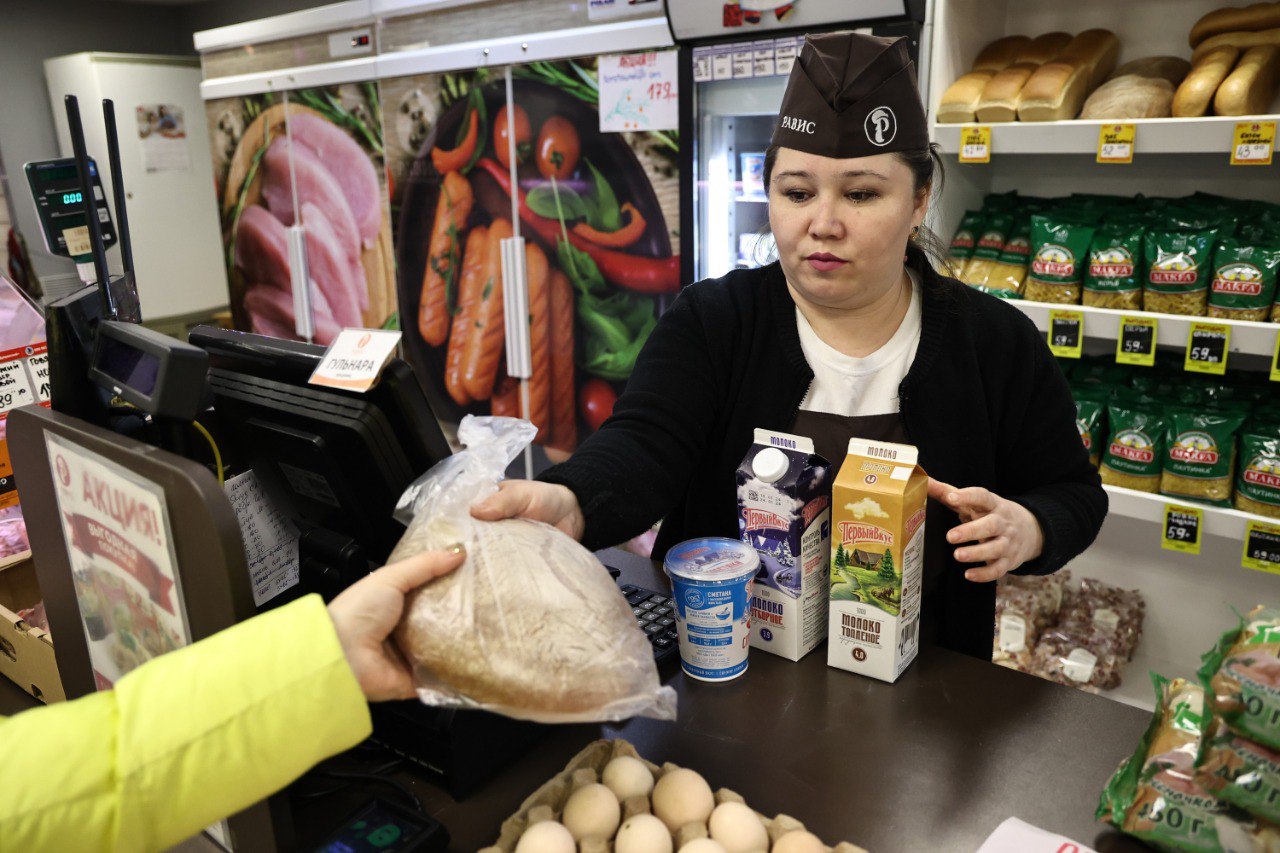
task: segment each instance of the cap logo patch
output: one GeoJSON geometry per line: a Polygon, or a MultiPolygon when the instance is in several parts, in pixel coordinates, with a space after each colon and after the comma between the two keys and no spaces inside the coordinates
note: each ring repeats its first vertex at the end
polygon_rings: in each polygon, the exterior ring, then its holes
{"type": "Polygon", "coordinates": [[[783,116],[780,123],[782,128],[798,133],[811,134],[815,132],[815,122],[811,120],[805,120],[790,116],[783,116]]]}
{"type": "Polygon", "coordinates": [[[872,144],[882,147],[891,143],[896,136],[897,128],[896,116],[888,106],[881,106],[870,112],[865,121],[865,130],[867,138],[872,144]]]}

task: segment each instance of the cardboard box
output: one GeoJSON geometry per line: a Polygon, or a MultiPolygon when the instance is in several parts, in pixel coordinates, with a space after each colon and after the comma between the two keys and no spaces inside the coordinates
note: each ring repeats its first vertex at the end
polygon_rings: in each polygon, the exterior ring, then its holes
{"type": "Polygon", "coordinates": [[[913,660],[918,650],[923,574],[924,535],[928,477],[918,463],[917,449],[913,446],[853,439],[834,485],[832,501],[833,524],[828,665],[893,683],[913,660]]]}
{"type": "Polygon", "coordinates": [[[811,438],[756,429],[752,447],[738,468],[736,479],[740,538],[759,553],[761,567],[752,589],[750,645],[797,662],[827,637],[829,584],[831,476],[832,465],[815,453],[811,438]]]}
{"type": "Polygon", "coordinates": [[[48,632],[30,625],[18,617],[18,611],[34,606],[42,600],[33,563],[28,553],[0,562],[0,673],[37,699],[48,703],[66,700],[56,663],[52,640],[48,632]]]}

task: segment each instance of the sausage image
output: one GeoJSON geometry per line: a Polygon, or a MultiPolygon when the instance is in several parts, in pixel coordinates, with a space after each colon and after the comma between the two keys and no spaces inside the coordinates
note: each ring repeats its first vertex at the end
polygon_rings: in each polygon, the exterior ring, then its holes
{"type": "Polygon", "coordinates": [[[550,291],[549,282],[550,271],[547,257],[540,247],[531,242],[526,244],[526,272],[528,284],[531,362],[532,370],[529,382],[530,408],[526,416],[539,430],[538,440],[545,443],[549,438],[551,419],[550,291]]]}
{"type": "Polygon", "coordinates": [[[467,237],[459,286],[457,308],[453,318],[446,357],[445,381],[448,392],[454,401],[462,407],[472,401],[465,387],[463,365],[467,342],[476,318],[485,281],[489,274],[488,231],[487,226],[478,226],[470,231],[467,237]]]}
{"type": "Polygon", "coordinates": [[[577,446],[577,433],[575,391],[575,378],[574,301],[573,288],[565,274],[557,270],[551,273],[548,290],[550,299],[551,418],[551,434],[548,444],[557,449],[571,451],[577,446]]]}
{"type": "Polygon", "coordinates": [[[487,270],[475,319],[469,329],[463,361],[463,375],[466,391],[473,400],[486,400],[491,397],[502,357],[505,336],[504,321],[504,302],[501,257],[501,241],[513,235],[511,221],[503,219],[495,219],[489,229],[487,270]]]}
{"type": "Polygon", "coordinates": [[[458,235],[470,213],[474,202],[474,195],[469,182],[459,172],[449,172],[444,176],[433,222],[428,250],[427,267],[424,274],[420,303],[419,330],[424,340],[431,346],[440,346],[445,343],[450,329],[450,288],[457,285],[459,258],[462,248],[458,243],[458,235]]]}

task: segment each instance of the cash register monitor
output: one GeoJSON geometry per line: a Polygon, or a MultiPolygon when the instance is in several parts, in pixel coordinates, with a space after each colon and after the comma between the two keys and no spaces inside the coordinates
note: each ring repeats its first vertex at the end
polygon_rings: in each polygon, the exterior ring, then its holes
{"type": "Polygon", "coordinates": [[[384,563],[405,529],[393,516],[395,506],[405,487],[451,451],[410,366],[396,357],[385,369],[378,384],[366,394],[309,385],[307,380],[325,353],[321,346],[202,326],[191,331],[190,342],[209,352],[209,385],[219,433],[239,458],[255,471],[270,497],[304,530],[346,536],[362,547],[369,561],[384,563]]]}

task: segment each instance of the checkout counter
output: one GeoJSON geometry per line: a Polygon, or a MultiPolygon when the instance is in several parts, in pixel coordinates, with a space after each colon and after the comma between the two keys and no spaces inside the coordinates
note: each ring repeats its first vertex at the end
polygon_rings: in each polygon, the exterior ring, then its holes
{"type": "MultiPolygon", "coordinates": [[[[719,685],[686,678],[676,664],[663,667],[663,678],[679,692],[679,720],[672,724],[637,718],[622,725],[556,726],[526,755],[469,796],[459,800],[407,770],[395,775],[451,833],[450,850],[473,851],[494,842],[501,822],[518,810],[520,803],[593,739],[616,736],[630,741],[647,759],[695,768],[715,786],[731,787],[758,809],[795,816],[826,841],[847,840],[873,851],[973,850],[1010,815],[1102,850],[1145,849],[1093,821],[1098,794],[1119,761],[1131,752],[1150,718],[1138,709],[926,645],[897,684],[888,684],[827,667],[821,647],[797,663],[754,650],[744,677],[719,685]]],[[[333,815],[356,807],[368,794],[355,792],[294,807],[294,827],[300,849],[314,849],[332,828],[333,815]]],[[[601,559],[624,572],[620,581],[650,588],[665,588],[660,565],[620,551],[607,551],[601,559]]],[[[0,713],[13,713],[36,703],[13,685],[0,679],[0,713]]],[[[354,754],[336,759],[336,766],[358,771],[365,763],[354,754]]]]}

